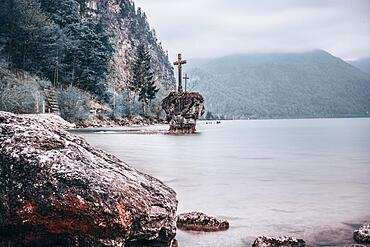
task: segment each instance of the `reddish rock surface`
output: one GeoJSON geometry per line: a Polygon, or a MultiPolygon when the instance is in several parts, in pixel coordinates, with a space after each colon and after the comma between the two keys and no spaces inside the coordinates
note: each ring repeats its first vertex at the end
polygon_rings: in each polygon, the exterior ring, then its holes
{"type": "Polygon", "coordinates": [[[177,227],[182,230],[189,231],[202,231],[207,232],[224,231],[228,229],[229,229],[229,224],[226,220],[220,219],[206,215],[207,214],[196,212],[192,212],[190,213],[186,213],[178,215],[177,220],[177,227]]]}
{"type": "Polygon", "coordinates": [[[171,92],[162,102],[162,107],[166,113],[167,117],[170,122],[170,133],[175,134],[191,134],[195,133],[196,129],[196,120],[200,118],[205,112],[204,103],[204,99],[202,95],[198,93],[194,92],[171,92]]]}
{"type": "Polygon", "coordinates": [[[115,157],[88,144],[83,138],[75,136],[63,130],[48,120],[0,112],[0,246],[95,246],[169,246],[176,233],[175,218],[177,203],[175,192],[160,181],[150,176],[137,171],[115,157]]]}
{"type": "Polygon", "coordinates": [[[302,247],[306,246],[305,241],[301,239],[297,239],[285,236],[283,237],[275,238],[263,236],[261,236],[257,238],[253,244],[252,247],[302,247]]]}
{"type": "Polygon", "coordinates": [[[360,244],[370,244],[370,224],[365,224],[358,230],[354,231],[353,237],[356,242],[360,244]]]}

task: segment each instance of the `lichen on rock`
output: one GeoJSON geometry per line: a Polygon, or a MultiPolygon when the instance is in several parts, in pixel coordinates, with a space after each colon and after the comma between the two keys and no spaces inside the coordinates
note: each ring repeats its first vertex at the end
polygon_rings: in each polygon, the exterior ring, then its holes
{"type": "Polygon", "coordinates": [[[9,243],[13,246],[151,246],[168,246],[176,234],[175,219],[177,204],[176,193],[160,181],[129,166],[114,156],[90,145],[82,138],[71,134],[46,120],[0,112],[0,245],[9,243]]]}
{"type": "Polygon", "coordinates": [[[167,117],[170,122],[170,133],[177,134],[191,134],[195,133],[196,129],[196,120],[198,119],[205,113],[204,100],[203,96],[201,94],[194,92],[171,92],[162,102],[162,107],[166,113],[167,117]]]}

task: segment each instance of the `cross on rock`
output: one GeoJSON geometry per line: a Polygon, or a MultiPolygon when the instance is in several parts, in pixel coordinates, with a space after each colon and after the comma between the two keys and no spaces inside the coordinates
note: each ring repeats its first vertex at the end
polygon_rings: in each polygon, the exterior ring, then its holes
{"type": "Polygon", "coordinates": [[[182,65],[186,64],[187,62],[186,60],[182,60],[182,55],[180,54],[178,54],[178,59],[175,63],[174,61],[174,65],[178,66],[178,81],[179,79],[178,86],[178,92],[183,92],[182,83],[182,65]]]}
{"type": "Polygon", "coordinates": [[[184,74],[186,75],[183,77],[185,84],[185,93],[187,90],[187,80],[191,79],[188,77],[188,74],[184,74]]]}

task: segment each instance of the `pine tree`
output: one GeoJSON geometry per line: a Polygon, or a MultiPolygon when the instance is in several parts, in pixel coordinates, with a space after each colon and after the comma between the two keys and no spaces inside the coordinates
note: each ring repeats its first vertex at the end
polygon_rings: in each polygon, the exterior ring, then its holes
{"type": "Polygon", "coordinates": [[[142,105],[143,116],[146,114],[146,108],[148,104],[151,100],[155,99],[156,95],[159,90],[155,84],[154,77],[154,73],[152,69],[151,56],[149,51],[144,44],[140,44],[137,49],[137,53],[132,68],[132,78],[129,85],[130,89],[134,92],[134,95],[139,92],[139,100],[142,105]]]}
{"type": "Polygon", "coordinates": [[[51,0],[40,0],[41,2],[41,7],[43,11],[47,13],[49,17],[55,24],[59,25],[62,29],[69,25],[74,24],[80,22],[80,9],[79,4],[77,1],[73,0],[57,0],[59,1],[51,0]]]}
{"type": "Polygon", "coordinates": [[[105,81],[109,71],[109,62],[113,53],[113,48],[109,40],[109,35],[105,27],[105,23],[101,20],[96,21],[94,20],[87,20],[83,26],[80,39],[81,41],[81,48],[83,56],[81,59],[81,66],[82,72],[79,79],[80,81],[80,86],[98,96],[102,101],[107,101],[106,88],[105,81]]]}
{"type": "Polygon", "coordinates": [[[83,18],[86,10],[86,0],[61,0],[57,1],[51,0],[42,0],[42,8],[48,15],[59,27],[61,31],[59,38],[61,46],[54,53],[54,61],[52,64],[59,77],[55,78],[55,73],[49,73],[49,78],[53,81],[57,81],[66,85],[74,85],[95,95],[102,101],[108,101],[107,92],[106,78],[109,72],[109,62],[113,55],[114,50],[110,40],[110,35],[107,31],[107,24],[103,18],[83,18]]]}
{"type": "Polygon", "coordinates": [[[34,63],[37,46],[41,43],[41,39],[45,36],[49,26],[52,24],[42,12],[39,0],[7,0],[0,4],[1,11],[0,34],[0,47],[4,52],[11,67],[18,68],[34,72],[38,69],[35,63],[34,63]]]}

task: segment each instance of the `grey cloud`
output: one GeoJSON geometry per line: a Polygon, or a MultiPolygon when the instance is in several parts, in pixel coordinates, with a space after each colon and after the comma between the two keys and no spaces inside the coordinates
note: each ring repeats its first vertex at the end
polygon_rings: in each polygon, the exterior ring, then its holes
{"type": "Polygon", "coordinates": [[[188,57],[210,57],[226,55],[231,53],[264,52],[296,52],[317,49],[324,49],[345,59],[353,59],[370,56],[370,0],[260,0],[256,1],[246,0],[135,0],[136,4],[142,7],[147,14],[152,27],[156,29],[160,39],[172,57],[180,51],[188,57]]]}

